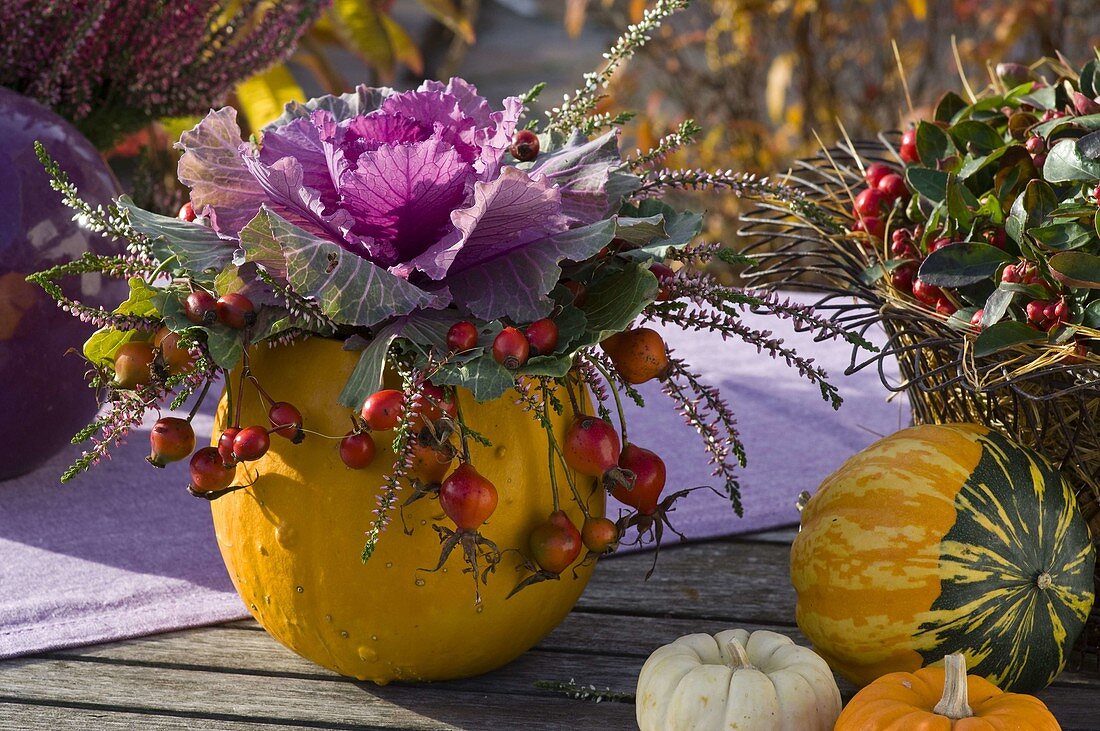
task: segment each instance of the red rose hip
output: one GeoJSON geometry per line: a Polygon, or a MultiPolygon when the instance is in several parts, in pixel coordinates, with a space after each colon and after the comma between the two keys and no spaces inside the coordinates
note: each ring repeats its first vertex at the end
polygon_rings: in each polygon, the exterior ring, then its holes
{"type": "Polygon", "coordinates": [[[493,342],[492,351],[495,360],[509,370],[516,370],[526,363],[530,354],[530,345],[526,336],[515,327],[505,327],[496,337],[493,342]]]}
{"type": "Polygon", "coordinates": [[[559,331],[557,325],[552,319],[544,318],[531,323],[525,330],[525,335],[530,346],[531,355],[548,355],[553,353],[557,348],[559,337],[559,331]]]}
{"type": "Polygon", "coordinates": [[[464,352],[472,349],[476,347],[478,343],[479,335],[477,327],[471,322],[467,321],[460,321],[449,328],[447,335],[447,345],[450,352],[464,352]]]}

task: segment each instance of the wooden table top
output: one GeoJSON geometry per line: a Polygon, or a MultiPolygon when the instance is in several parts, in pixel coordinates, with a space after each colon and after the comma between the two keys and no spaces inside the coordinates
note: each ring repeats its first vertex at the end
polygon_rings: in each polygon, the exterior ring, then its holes
{"type": "MultiPolygon", "coordinates": [[[[604,560],[575,611],[540,645],[506,667],[479,678],[421,686],[376,686],[349,680],[318,667],[282,647],[250,620],[0,662],[0,729],[184,729],[261,731],[274,728],[375,729],[636,729],[631,700],[592,702],[535,686],[538,681],[556,681],[632,695],[640,668],[651,650],[684,634],[739,627],[776,630],[805,642],[794,625],[795,596],[788,579],[790,530],[736,539],[664,548],[655,575],[643,583],[652,553],[630,555],[604,560]]],[[[1100,730],[1100,672],[1066,673],[1040,695],[1068,731],[1100,730]]],[[[841,684],[846,698],[853,688],[841,684]]]]}

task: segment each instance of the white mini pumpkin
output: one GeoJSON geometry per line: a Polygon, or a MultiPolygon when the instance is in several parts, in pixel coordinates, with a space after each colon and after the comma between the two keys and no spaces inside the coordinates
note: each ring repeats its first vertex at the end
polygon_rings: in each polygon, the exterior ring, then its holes
{"type": "Polygon", "coordinates": [[[826,662],[811,650],[797,645],[784,635],[764,630],[753,632],[737,629],[720,632],[716,635],[700,634],[687,635],[657,649],[647,660],[640,673],[637,688],[636,719],[642,731],[831,731],[841,711],[841,697],[833,675],[826,662]]]}

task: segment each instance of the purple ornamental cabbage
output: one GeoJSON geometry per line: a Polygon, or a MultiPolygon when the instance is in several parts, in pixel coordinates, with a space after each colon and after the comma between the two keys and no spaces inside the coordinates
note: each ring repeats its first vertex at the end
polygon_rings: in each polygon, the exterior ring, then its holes
{"type": "Polygon", "coordinates": [[[191,202],[223,240],[241,246],[236,259],[261,265],[270,274],[287,280],[299,294],[314,297],[336,321],[365,326],[419,309],[452,306],[487,320],[505,317],[524,322],[547,315],[552,306],[547,294],[559,280],[561,260],[581,261],[597,253],[614,236],[613,214],[636,178],[623,174],[614,131],[590,142],[579,136],[522,168],[509,164],[508,148],[524,108],[517,97],[506,98],[503,111],[494,111],[469,83],[453,78],[447,85],[429,81],[410,93],[360,87],[356,93],[290,104],[284,116],[263,130],[259,145],[242,140],[232,107],[214,111],[181,138],[180,180],[191,188],[191,202]]]}

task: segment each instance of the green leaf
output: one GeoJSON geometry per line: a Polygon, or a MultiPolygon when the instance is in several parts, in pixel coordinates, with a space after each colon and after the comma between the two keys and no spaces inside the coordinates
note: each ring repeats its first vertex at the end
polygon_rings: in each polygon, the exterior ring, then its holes
{"type": "Polygon", "coordinates": [[[1100,114],[1092,114],[1077,117],[1069,116],[1057,118],[1041,124],[1033,128],[1032,133],[1038,136],[1046,138],[1066,126],[1072,126],[1090,130],[1100,129],[1100,114]]]}
{"type": "Polygon", "coordinates": [[[1024,244],[1026,231],[1043,223],[1046,218],[1058,205],[1058,199],[1052,187],[1044,181],[1038,180],[1030,181],[1024,190],[1012,204],[1009,217],[1005,223],[1006,234],[1018,244],[1024,244]]]}
{"type": "Polygon", "coordinates": [[[125,210],[129,221],[133,228],[147,237],[154,254],[162,262],[174,256],[178,262],[176,269],[185,269],[204,284],[212,283],[213,277],[231,263],[237,247],[230,242],[219,237],[211,228],[195,223],[156,214],[137,207],[128,196],[123,196],[117,201],[120,209],[125,210]]]}
{"type": "Polygon", "coordinates": [[[969,229],[975,213],[980,206],[979,202],[967,186],[954,175],[950,175],[948,180],[946,200],[949,214],[960,228],[969,229]]]}
{"type": "Polygon", "coordinates": [[[1000,286],[992,293],[988,297],[983,307],[983,314],[981,323],[983,328],[987,328],[1001,321],[1007,312],[1015,297],[1015,292],[1005,287],[1000,286]]]}
{"type": "Polygon", "coordinates": [[[974,357],[984,357],[1022,344],[1044,340],[1046,335],[1024,323],[1009,320],[997,323],[983,330],[976,339],[974,345],[974,357]]]}
{"type": "Polygon", "coordinates": [[[1057,102],[1056,89],[1052,86],[1048,86],[1042,88],[1036,89],[1027,94],[1020,96],[1019,101],[1024,104],[1044,110],[1050,110],[1055,108],[1057,102]]]}
{"type": "MultiPolygon", "coordinates": [[[[648,199],[643,201],[636,207],[628,204],[621,207],[619,215],[627,220],[662,216],[665,235],[640,244],[638,248],[621,253],[625,258],[638,259],[663,258],[669,249],[681,248],[691,242],[698,234],[702,227],[704,217],[701,213],[690,211],[679,211],[656,199],[648,199]]],[[[616,237],[621,237],[617,231],[616,237]]]]}
{"type": "Polygon", "coordinates": [[[522,375],[555,377],[556,378],[564,377],[572,367],[573,361],[571,356],[563,355],[559,356],[534,356],[517,372],[522,375]]]}
{"type": "Polygon", "coordinates": [[[922,120],[917,126],[916,143],[919,158],[924,165],[933,166],[939,161],[947,157],[954,152],[954,146],[946,132],[938,125],[922,120]]]}
{"type": "Polygon", "coordinates": [[[618,272],[610,274],[596,281],[588,288],[584,305],[580,308],[586,315],[591,342],[597,342],[616,332],[626,329],[649,303],[654,301],[658,287],[657,279],[648,269],[637,264],[633,264],[618,272]]]}
{"type": "Polygon", "coordinates": [[[968,105],[966,101],[955,92],[947,92],[940,100],[937,104],[934,114],[934,120],[938,122],[951,123],[959,113],[967,109],[968,105]]]}
{"type": "Polygon", "coordinates": [[[368,396],[380,390],[388,352],[391,344],[402,330],[402,323],[395,322],[388,325],[375,334],[369,345],[361,353],[356,365],[345,384],[338,398],[338,404],[350,408],[360,408],[368,396]]]}
{"type": "Polygon", "coordinates": [[[1100,298],[1088,304],[1084,309],[1082,325],[1092,329],[1100,330],[1100,298]]]}
{"type": "Polygon", "coordinates": [[[1095,232],[1091,226],[1087,227],[1071,220],[1070,222],[1058,222],[1039,227],[1028,229],[1027,233],[1047,249],[1062,251],[1076,249],[1088,244],[1096,239],[1095,232]]]}
{"type": "Polygon", "coordinates": [[[1084,65],[1079,75],[1079,86],[1081,93],[1090,98],[1094,98],[1100,95],[1100,63],[1096,59],[1092,59],[1084,65]]]}
{"type": "Polygon", "coordinates": [[[1100,130],[1090,133],[1078,139],[1076,143],[1077,149],[1081,156],[1086,159],[1092,161],[1100,160],[1100,130]]]}
{"type": "Polygon", "coordinates": [[[1049,261],[1049,266],[1054,277],[1063,283],[1071,287],[1095,289],[1100,289],[1100,256],[1081,252],[1074,251],[1055,254],[1049,261]]]}
{"type": "Polygon", "coordinates": [[[437,385],[451,385],[468,388],[479,402],[491,401],[498,398],[514,385],[515,375],[496,362],[489,353],[464,363],[445,363],[431,379],[437,385]]]}
{"type": "MultiPolygon", "coordinates": [[[[120,330],[110,327],[104,327],[93,333],[83,345],[83,356],[93,364],[104,365],[112,363],[119,347],[126,343],[143,337],[145,333],[135,330],[120,330]]],[[[160,314],[156,304],[156,298],[161,291],[151,287],[139,276],[128,279],[129,289],[129,297],[114,310],[114,314],[129,315],[144,317],[155,317],[160,314]]]]}
{"type": "Polygon", "coordinates": [[[911,167],[906,170],[906,177],[911,187],[928,200],[936,203],[945,201],[949,174],[945,172],[923,167],[911,167]]]}
{"type": "Polygon", "coordinates": [[[1100,161],[1089,160],[1082,156],[1075,141],[1071,139],[1062,139],[1055,143],[1048,153],[1043,169],[1043,175],[1046,180],[1056,183],[1061,182],[1094,181],[1100,178],[1100,161]]]}
{"type": "Polygon", "coordinates": [[[927,256],[919,269],[919,278],[926,283],[941,287],[959,287],[985,280],[992,276],[1004,262],[1012,261],[1012,257],[997,247],[982,243],[959,243],[940,248],[927,256]]]}
{"type": "Polygon", "coordinates": [[[274,277],[287,280],[300,296],[315,299],[323,312],[338,323],[356,326],[371,326],[395,316],[405,315],[419,307],[431,307],[437,304],[435,296],[329,241],[321,239],[288,222],[265,207],[239,232],[246,260],[262,266],[274,277]]]}
{"type": "Polygon", "coordinates": [[[647,244],[655,239],[667,237],[663,215],[658,214],[650,216],[638,218],[625,217],[621,216],[616,221],[615,237],[636,246],[647,244]]]}
{"type": "Polygon", "coordinates": [[[960,149],[966,149],[969,144],[979,151],[989,153],[1003,147],[1005,142],[1002,136],[992,126],[973,120],[963,120],[949,130],[951,136],[960,149]]]}

